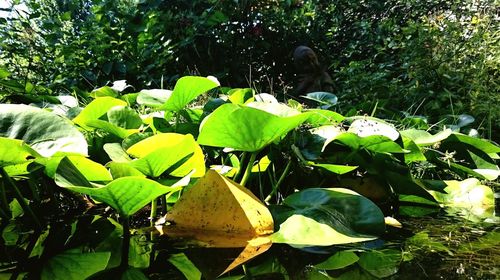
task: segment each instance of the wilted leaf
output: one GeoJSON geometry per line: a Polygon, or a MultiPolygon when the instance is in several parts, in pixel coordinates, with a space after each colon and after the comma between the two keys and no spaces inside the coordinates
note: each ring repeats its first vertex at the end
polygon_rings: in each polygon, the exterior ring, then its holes
{"type": "Polygon", "coordinates": [[[159,232],[173,238],[183,238],[202,246],[222,248],[244,248],[238,257],[224,271],[228,271],[240,264],[266,251],[271,244],[267,236],[273,232],[273,219],[267,207],[261,202],[248,190],[236,183],[220,175],[213,170],[209,170],[204,177],[200,178],[193,187],[183,194],[171,210],[166,215],[167,224],[163,226],[156,226],[159,232]]]}

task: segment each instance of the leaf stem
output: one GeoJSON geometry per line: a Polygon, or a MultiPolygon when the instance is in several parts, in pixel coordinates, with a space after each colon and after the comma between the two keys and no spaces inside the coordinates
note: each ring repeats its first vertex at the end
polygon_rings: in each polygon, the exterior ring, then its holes
{"type": "Polygon", "coordinates": [[[255,161],[257,154],[257,152],[252,152],[250,156],[250,158],[246,166],[245,173],[244,172],[243,177],[241,180],[240,185],[245,186],[250,176],[253,165],[254,160],[255,161]]]}
{"type": "Polygon", "coordinates": [[[266,202],[264,203],[268,203],[274,195],[275,195],[283,181],[288,174],[291,167],[292,160],[289,160],[283,172],[277,182],[277,183],[273,185],[273,188],[271,192],[266,198],[264,201],[266,202]]]}
{"type": "Polygon", "coordinates": [[[236,181],[240,178],[243,171],[243,169],[242,167],[246,159],[248,153],[247,152],[243,152],[241,157],[238,169],[238,171],[234,177],[233,176],[234,181],[236,181]]]}
{"type": "Polygon", "coordinates": [[[26,214],[30,216],[33,220],[37,228],[37,230],[41,230],[42,226],[39,220],[32,210],[31,208],[26,202],[21,192],[12,179],[3,168],[0,168],[0,172],[4,180],[12,189],[16,198],[26,214]]]}
{"type": "MultiPolygon", "coordinates": [[[[10,209],[8,207],[9,204],[7,199],[6,192],[3,180],[0,180],[0,209],[2,209],[2,212],[10,213],[10,209]]],[[[8,215],[6,215],[6,220],[10,219],[10,214],[8,215]]]]}
{"type": "Polygon", "coordinates": [[[120,268],[124,270],[126,270],[128,267],[129,248],[130,244],[130,221],[128,216],[124,216],[122,219],[123,235],[122,245],[121,258],[120,268]]]}
{"type": "MultiPolygon", "coordinates": [[[[157,213],[158,199],[153,199],[151,203],[150,218],[150,226],[153,227],[154,227],[155,223],[155,219],[157,215],[157,213]]],[[[150,235],[150,239],[153,240],[154,236],[154,235],[152,232],[150,235]]]]}

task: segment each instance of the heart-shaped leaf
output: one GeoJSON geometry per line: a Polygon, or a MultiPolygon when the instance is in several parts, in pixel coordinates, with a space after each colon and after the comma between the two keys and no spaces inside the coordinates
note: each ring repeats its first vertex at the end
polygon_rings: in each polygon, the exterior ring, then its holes
{"type": "Polygon", "coordinates": [[[172,111],[179,111],[185,108],[186,105],[188,104],[198,96],[214,88],[219,86],[220,84],[212,79],[203,77],[191,76],[185,76],[178,80],[171,95],[165,103],[161,107],[161,109],[172,111]]]}
{"type": "Polygon", "coordinates": [[[285,207],[281,206],[277,209],[284,208],[276,218],[282,222],[279,231],[272,235],[271,240],[276,243],[286,243],[294,247],[325,246],[371,240],[385,231],[384,214],[373,202],[351,190],[340,188],[321,189],[317,188],[311,188],[292,194],[284,200],[285,207]]]}
{"type": "Polygon", "coordinates": [[[286,135],[290,131],[297,127],[310,116],[306,113],[299,113],[295,115],[287,117],[282,117],[257,109],[249,107],[243,107],[233,104],[224,104],[218,108],[202,122],[198,139],[199,144],[218,147],[227,147],[242,151],[253,152],[258,151],[275,141],[286,135]]]}

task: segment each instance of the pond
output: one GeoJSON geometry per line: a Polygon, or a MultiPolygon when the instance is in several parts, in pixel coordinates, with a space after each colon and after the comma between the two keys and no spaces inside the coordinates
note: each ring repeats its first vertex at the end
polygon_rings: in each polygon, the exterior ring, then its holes
{"type": "MultiPolygon", "coordinates": [[[[496,215],[479,217],[466,212],[461,212],[441,210],[437,213],[420,217],[399,217],[403,228],[388,227],[387,233],[379,239],[361,244],[324,247],[312,247],[299,250],[286,245],[276,244],[264,254],[258,256],[247,263],[221,276],[220,279],[496,279],[499,272],[500,254],[500,219],[496,215]]],[[[203,274],[208,279],[217,277],[235,257],[241,253],[241,249],[223,249],[192,248],[181,250],[203,274]]],[[[179,271],[178,273],[158,273],[154,279],[186,279],[179,271]]],[[[173,266],[171,271],[177,271],[173,266]]]]}

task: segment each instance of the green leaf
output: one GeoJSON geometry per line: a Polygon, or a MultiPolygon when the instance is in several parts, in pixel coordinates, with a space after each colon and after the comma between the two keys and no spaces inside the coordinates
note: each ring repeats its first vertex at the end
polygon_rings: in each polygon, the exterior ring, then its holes
{"type": "MultiPolygon", "coordinates": [[[[92,181],[96,182],[101,181],[111,181],[112,177],[106,168],[102,165],[82,156],[77,156],[69,155],[65,157],[81,172],[81,173],[88,181],[92,181]]],[[[58,166],[63,158],[63,156],[55,156],[48,160],[45,168],[45,172],[49,177],[54,178],[58,166]]]]}
{"type": "Polygon", "coordinates": [[[191,76],[185,76],[178,80],[170,97],[161,107],[161,109],[172,111],[179,111],[181,110],[198,96],[214,88],[219,86],[219,83],[208,78],[203,77],[191,76]]]}
{"type": "Polygon", "coordinates": [[[52,155],[57,152],[71,152],[84,155],[87,155],[87,143],[82,133],[67,120],[57,115],[38,108],[25,105],[4,104],[0,104],[0,136],[9,138],[22,140],[41,155],[47,157],[52,155]]]}
{"type": "Polygon", "coordinates": [[[480,183],[480,181],[474,178],[470,178],[463,181],[443,181],[448,185],[444,189],[445,193],[433,191],[429,191],[439,203],[449,206],[466,208],[474,210],[479,210],[487,208],[494,208],[495,204],[494,194],[491,188],[480,183]]]}
{"type": "Polygon", "coordinates": [[[10,74],[6,69],[2,68],[0,68],[0,79],[4,79],[9,76],[10,76],[10,74]]]}
{"type": "Polygon", "coordinates": [[[59,162],[54,176],[54,180],[57,185],[61,187],[78,186],[82,186],[90,188],[93,186],[90,183],[85,177],[74,165],[71,160],[64,156],[59,162]]]}
{"type": "Polygon", "coordinates": [[[25,163],[36,157],[40,157],[40,155],[30,147],[24,143],[20,140],[0,137],[0,167],[5,167],[5,166],[21,164],[25,163]]]}
{"type": "Polygon", "coordinates": [[[120,144],[118,143],[105,143],[103,147],[104,150],[113,162],[126,163],[131,161],[132,160],[124,150],[120,144]]]}
{"type": "Polygon", "coordinates": [[[119,212],[119,214],[126,216],[130,216],[132,215],[154,199],[161,195],[171,191],[171,188],[162,185],[154,181],[140,177],[122,177],[111,182],[104,187],[100,188],[76,187],[66,187],[67,189],[84,194],[90,195],[95,199],[106,203],[119,212]]]}
{"type": "Polygon", "coordinates": [[[248,102],[252,102],[254,99],[254,93],[253,89],[249,88],[236,88],[238,89],[233,89],[228,92],[228,100],[232,102],[231,103],[239,105],[242,105],[248,102]]]}
{"type": "Polygon", "coordinates": [[[88,120],[86,123],[86,127],[91,128],[96,128],[101,129],[120,138],[122,138],[123,139],[139,131],[136,129],[125,129],[103,120],[88,120]]]}
{"type": "Polygon", "coordinates": [[[337,96],[335,94],[328,92],[313,92],[309,93],[305,96],[300,96],[306,99],[311,100],[320,104],[320,108],[323,109],[327,109],[337,104],[338,100],[337,96]]]}
{"type": "Polygon", "coordinates": [[[481,139],[473,137],[458,133],[452,133],[446,140],[446,142],[459,142],[467,144],[481,150],[486,153],[500,153],[500,146],[498,146],[494,144],[483,139],[481,139]]]}
{"type": "Polygon", "coordinates": [[[175,167],[169,174],[176,177],[182,177],[188,174],[194,169],[193,177],[202,177],[205,173],[205,165],[203,152],[198,144],[194,139],[192,135],[185,135],[174,133],[160,133],[139,142],[130,147],[127,152],[138,159],[130,162],[130,165],[139,170],[146,175],[154,177],[158,177],[169,168],[175,167]]]}
{"type": "Polygon", "coordinates": [[[127,163],[111,162],[106,165],[109,167],[111,175],[115,179],[122,177],[134,176],[143,177],[147,177],[144,174],[129,164],[127,163]]]}
{"type": "Polygon", "coordinates": [[[313,110],[308,110],[307,112],[311,113],[309,117],[306,122],[314,126],[315,127],[334,124],[342,122],[342,121],[346,118],[341,115],[335,112],[327,110],[315,109],[313,110]]]}
{"type": "Polygon", "coordinates": [[[379,278],[387,277],[395,274],[398,272],[399,266],[402,261],[402,256],[401,251],[396,250],[392,249],[386,249],[384,250],[364,252],[360,254],[358,263],[363,269],[367,271],[371,274],[379,278]]]}
{"type": "Polygon", "coordinates": [[[377,237],[358,237],[346,235],[338,231],[332,227],[326,224],[318,222],[311,218],[298,214],[294,214],[281,224],[279,231],[271,235],[270,238],[273,243],[285,243],[295,248],[300,248],[314,246],[328,246],[340,244],[344,244],[367,241],[375,239],[377,237]]]}
{"type": "Polygon", "coordinates": [[[108,121],[112,124],[119,127],[126,129],[135,129],[139,128],[142,124],[142,119],[132,108],[123,106],[116,106],[112,108],[107,112],[108,121]]]}
{"type": "Polygon", "coordinates": [[[98,97],[90,103],[82,110],[78,116],[73,119],[73,122],[90,131],[91,127],[87,124],[91,121],[96,121],[108,112],[112,108],[116,106],[126,106],[127,104],[125,101],[118,99],[110,97],[98,97]]]}
{"type": "Polygon", "coordinates": [[[325,246],[365,241],[375,239],[374,235],[382,234],[385,230],[384,215],[376,205],[368,199],[351,190],[339,188],[324,189],[316,188],[309,188],[293,194],[285,199],[284,204],[289,209],[274,216],[277,223],[282,222],[279,231],[271,236],[272,241],[278,243],[286,243],[294,247],[325,246]]]}
{"type": "Polygon", "coordinates": [[[284,200],[284,204],[297,210],[301,213],[308,212],[312,214],[311,218],[317,218],[324,215],[329,218],[332,216],[336,220],[329,221],[334,223],[341,222],[345,227],[345,233],[358,233],[370,235],[379,235],[385,231],[385,227],[384,216],[380,209],[370,200],[349,189],[341,188],[309,188],[293,194],[289,196],[284,200]]]}
{"type": "Polygon", "coordinates": [[[195,265],[188,259],[184,253],[178,253],[180,254],[175,254],[171,255],[168,261],[178,269],[186,278],[187,279],[201,279],[201,273],[195,265]]]}
{"type": "Polygon", "coordinates": [[[137,103],[139,104],[148,106],[154,108],[158,108],[165,104],[166,102],[170,97],[172,93],[172,91],[170,90],[158,89],[151,89],[147,90],[141,90],[138,95],[137,98],[137,103]]]}
{"type": "Polygon", "coordinates": [[[419,146],[413,141],[405,136],[402,136],[404,148],[410,152],[405,154],[404,155],[405,159],[405,163],[409,164],[409,163],[421,161],[426,161],[427,159],[422,152],[419,146]]]}
{"type": "Polygon", "coordinates": [[[338,141],[344,145],[349,147],[354,150],[366,149],[367,150],[379,153],[405,153],[407,150],[402,149],[398,144],[394,142],[386,136],[376,135],[361,137],[353,133],[349,132],[345,132],[338,134],[332,138],[326,140],[324,146],[326,146],[333,141],[338,141]]]}
{"type": "Polygon", "coordinates": [[[60,279],[77,280],[84,279],[96,273],[105,269],[110,257],[110,252],[87,253],[83,253],[77,250],[71,250],[62,253],[51,258],[43,267],[41,274],[41,279],[44,280],[60,279]]]}
{"type": "Polygon", "coordinates": [[[108,86],[105,86],[94,90],[90,93],[91,98],[108,97],[117,97],[119,93],[112,88],[108,86]]]}
{"type": "Polygon", "coordinates": [[[140,271],[140,270],[133,267],[128,267],[123,273],[121,276],[120,280],[148,280],[149,278],[145,276],[143,272],[140,271]]]}
{"type": "Polygon", "coordinates": [[[330,257],[326,260],[318,264],[314,265],[317,269],[333,270],[337,269],[341,269],[351,265],[355,263],[359,260],[359,258],[354,252],[350,251],[341,251],[336,253],[330,257]]]}
{"type": "Polygon", "coordinates": [[[434,135],[431,134],[426,131],[422,130],[412,129],[408,129],[410,130],[406,130],[400,131],[401,135],[407,138],[412,140],[413,142],[419,146],[429,146],[442,141],[450,136],[452,132],[448,129],[442,131],[434,135]]]}
{"type": "Polygon", "coordinates": [[[321,164],[313,163],[312,166],[320,167],[321,168],[336,174],[344,174],[352,171],[356,169],[359,166],[349,166],[343,165],[325,164],[321,164]]]}
{"type": "Polygon", "coordinates": [[[232,148],[238,150],[252,152],[258,151],[275,141],[276,141],[298,126],[308,118],[309,114],[303,113],[288,117],[280,117],[258,109],[230,104],[224,104],[207,117],[202,122],[198,139],[198,143],[209,146],[232,148]]]}

